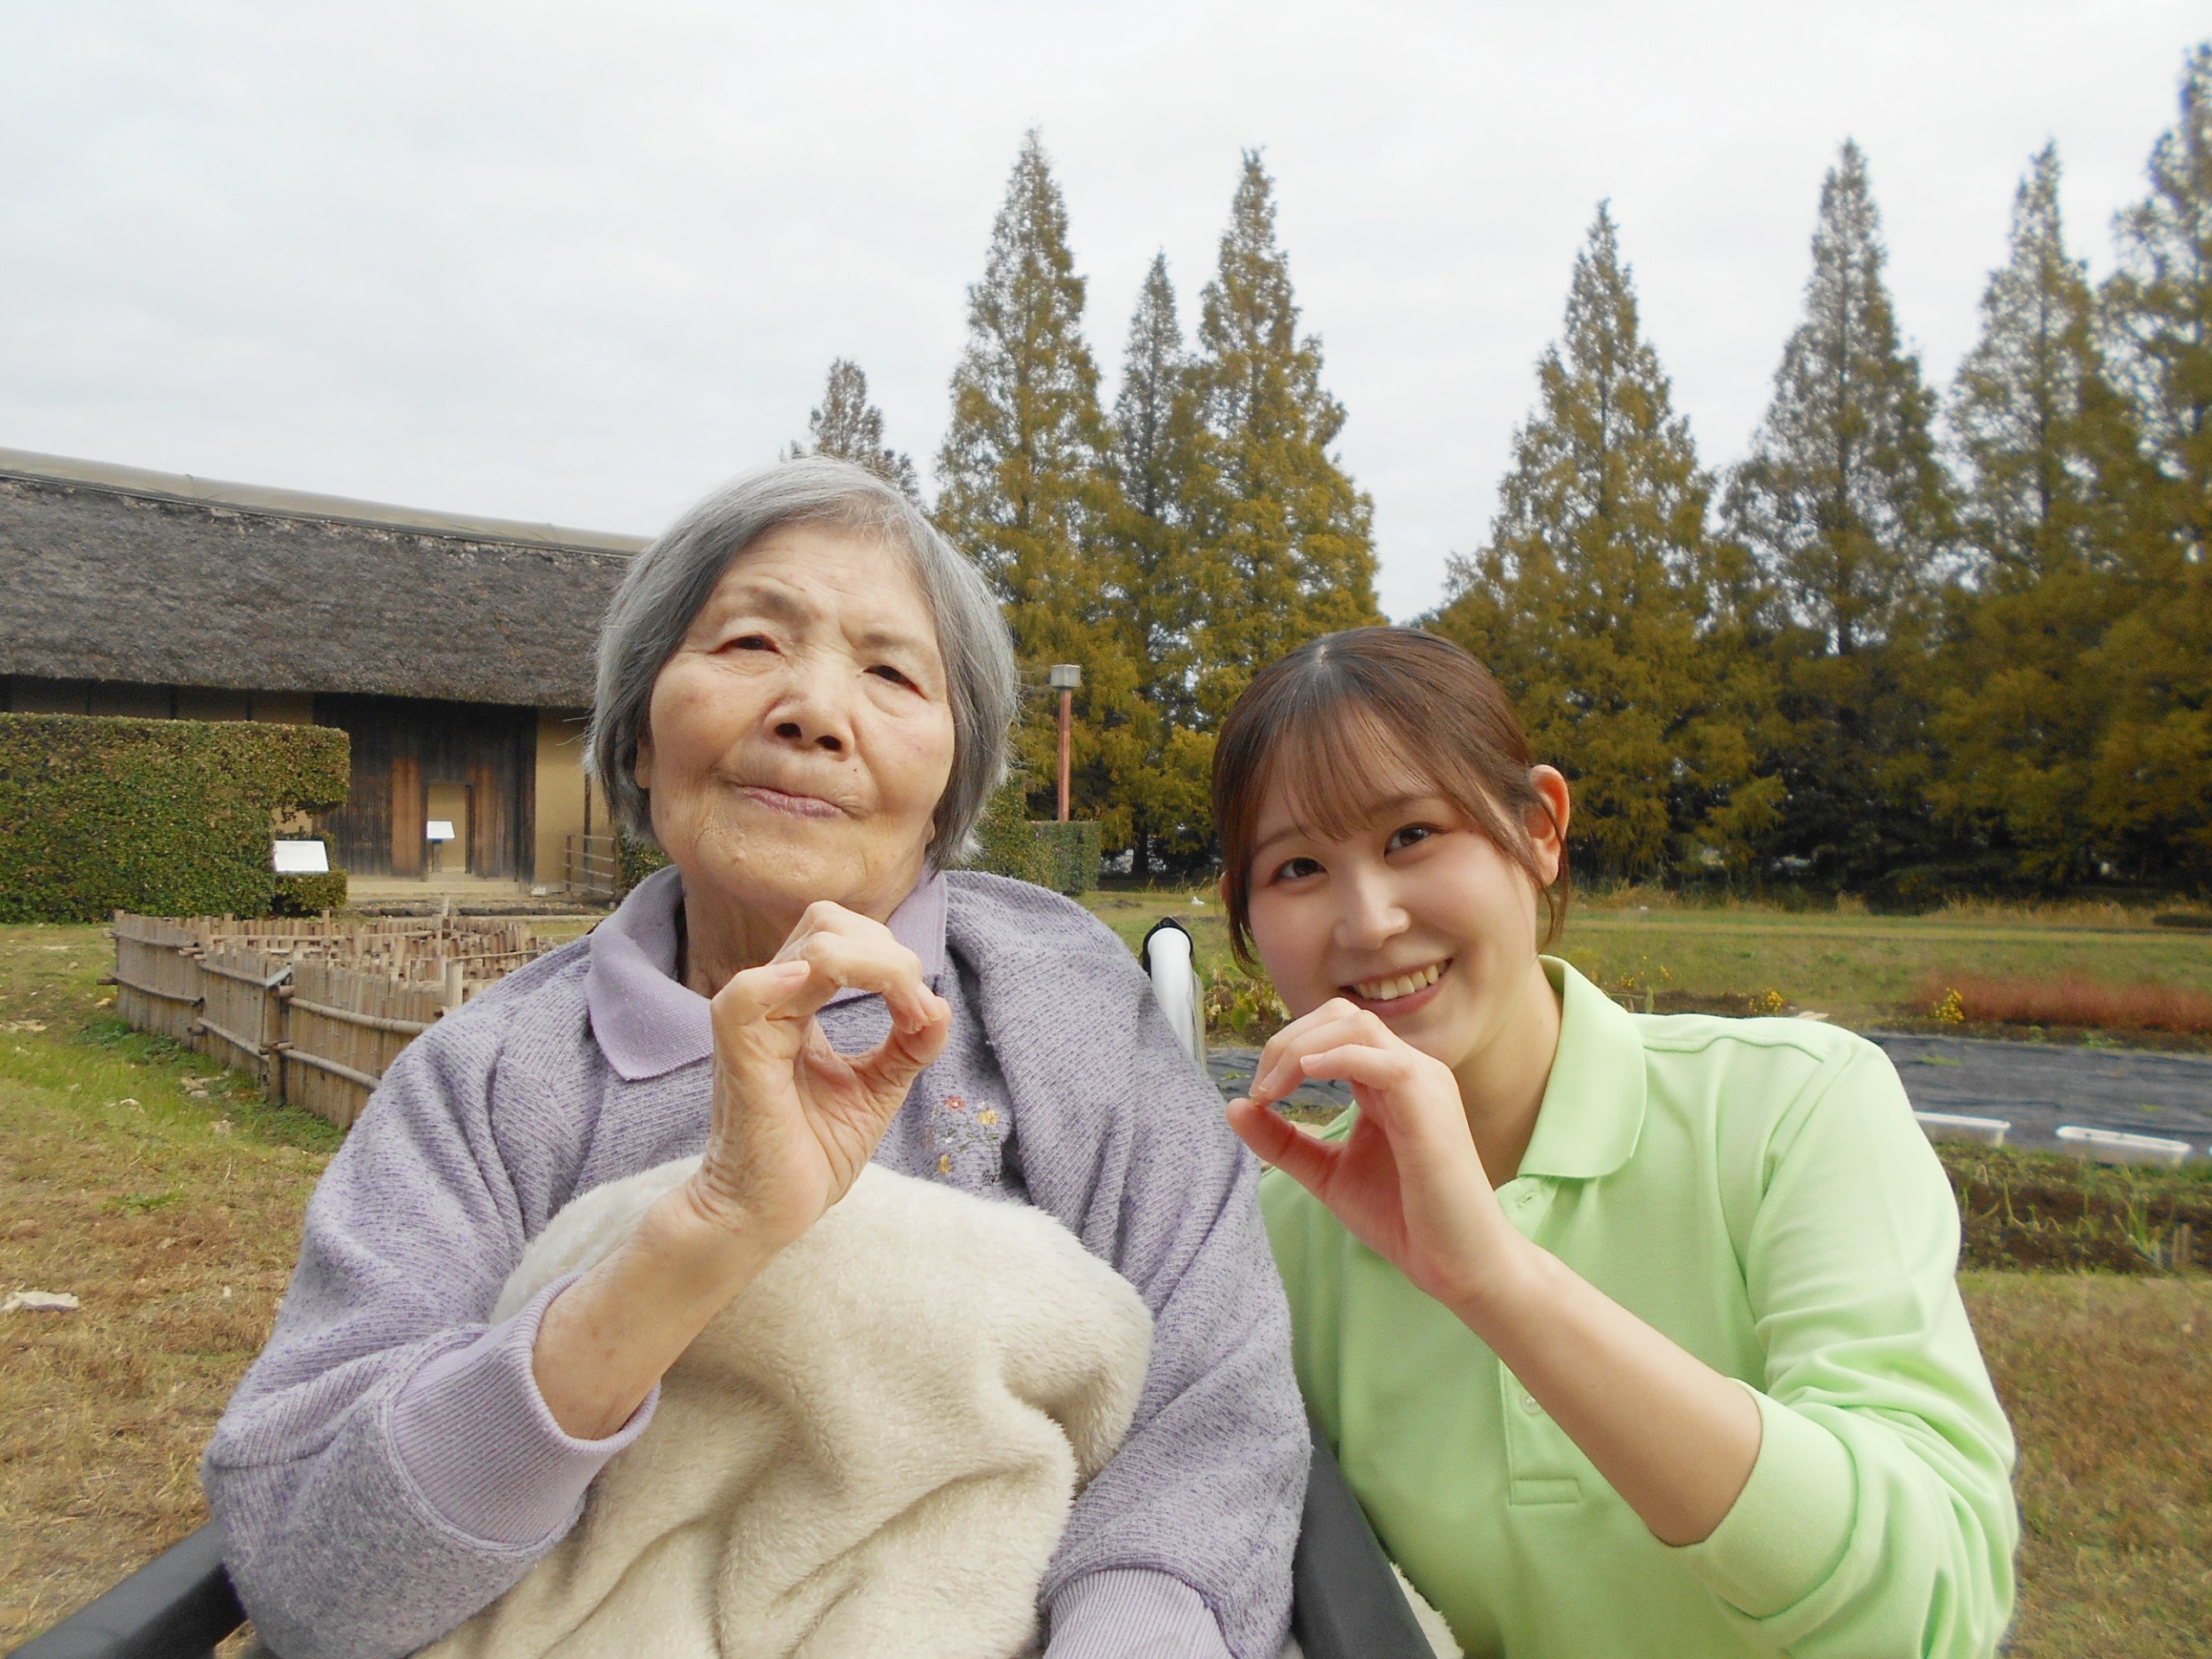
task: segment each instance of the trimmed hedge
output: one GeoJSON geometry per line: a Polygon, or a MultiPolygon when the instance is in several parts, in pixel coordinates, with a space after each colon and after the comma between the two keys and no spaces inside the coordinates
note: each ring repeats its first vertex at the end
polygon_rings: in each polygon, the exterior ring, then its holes
{"type": "Polygon", "coordinates": [[[1038,882],[1065,894],[1076,895],[1095,888],[1100,861],[1102,826],[1095,821],[1035,822],[1030,825],[1043,872],[1038,882]]]}
{"type": "Polygon", "coordinates": [[[1037,822],[1027,817],[1027,780],[1017,773],[990,798],[974,833],[978,850],[969,867],[1038,885],[1072,896],[1095,887],[1101,847],[1101,825],[1091,822],[1037,822]]]}
{"type": "Polygon", "coordinates": [[[321,727],[0,713],[0,922],[105,920],[117,908],[155,915],[266,914],[276,896],[278,880],[270,868],[272,812],[331,808],[345,801],[350,783],[349,745],[344,731],[321,727]]]}
{"type": "Polygon", "coordinates": [[[344,870],[334,870],[322,874],[293,874],[276,875],[270,914],[292,918],[316,916],[326,911],[343,908],[348,892],[348,875],[344,870]]]}
{"type": "Polygon", "coordinates": [[[1027,817],[1026,780],[1018,774],[1010,777],[989,799],[974,832],[976,852],[968,861],[969,868],[1039,885],[1050,885],[1045,853],[1027,817]]]}

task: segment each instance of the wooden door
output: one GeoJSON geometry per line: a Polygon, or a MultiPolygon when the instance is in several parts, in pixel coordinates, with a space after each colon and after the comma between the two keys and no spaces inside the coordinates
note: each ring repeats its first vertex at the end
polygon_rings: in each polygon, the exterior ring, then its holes
{"type": "Polygon", "coordinates": [[[477,855],[472,830],[477,815],[472,810],[474,791],[469,785],[439,782],[426,785],[426,820],[451,824],[453,839],[426,844],[426,865],[437,874],[448,874],[481,871],[484,862],[477,855]]]}
{"type": "Polygon", "coordinates": [[[419,759],[410,753],[394,754],[391,765],[391,871],[395,875],[420,876],[423,863],[424,794],[419,759]]]}

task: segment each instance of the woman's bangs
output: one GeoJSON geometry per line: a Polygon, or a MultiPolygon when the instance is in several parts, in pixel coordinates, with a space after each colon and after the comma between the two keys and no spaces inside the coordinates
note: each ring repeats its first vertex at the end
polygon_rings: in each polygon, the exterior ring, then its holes
{"type": "Polygon", "coordinates": [[[1271,748],[1261,798],[1280,781],[1293,821],[1301,832],[1325,840],[1344,839],[1366,826],[1382,804],[1429,794],[1457,798],[1438,776],[1414,763],[1400,737],[1374,708],[1363,705],[1329,708],[1315,702],[1293,709],[1271,748]]]}

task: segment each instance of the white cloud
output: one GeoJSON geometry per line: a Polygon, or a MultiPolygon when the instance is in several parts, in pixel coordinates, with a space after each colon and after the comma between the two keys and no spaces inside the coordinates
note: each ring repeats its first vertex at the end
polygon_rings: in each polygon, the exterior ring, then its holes
{"type": "Polygon", "coordinates": [[[601,527],[652,531],[704,486],[798,435],[832,354],[863,363],[899,445],[926,461],[940,434],[965,302],[1021,130],[1040,124],[1068,198],[1094,344],[1110,378],[1144,264],[1165,248],[1192,327],[1243,144],[1265,145],[1301,301],[1351,417],[1343,452],[1377,502],[1386,607],[1404,617],[1434,601],[1446,552],[1478,539],[1593,204],[1611,198],[1655,337],[1710,461],[1741,449],[1797,308],[1819,180],[1847,132],[1866,146],[1887,227],[1900,316],[1942,380],[1969,342],[2019,172],[2047,136],[2062,145],[2075,245],[2102,263],[2110,213],[2133,196],[2202,13],[2164,0],[1961,0],[1816,8],[1748,3],[1040,5],[405,4],[354,7],[19,4],[0,86],[0,443],[251,480],[601,527]]]}

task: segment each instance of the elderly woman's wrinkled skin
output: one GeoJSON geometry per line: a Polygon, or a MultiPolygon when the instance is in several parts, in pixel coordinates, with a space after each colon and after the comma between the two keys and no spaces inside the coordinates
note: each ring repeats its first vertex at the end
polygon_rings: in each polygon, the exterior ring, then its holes
{"type": "Polygon", "coordinates": [[[710,995],[734,972],[770,959],[813,900],[832,897],[841,906],[881,922],[918,882],[933,816],[951,771],[955,741],[944,667],[925,599],[899,555],[838,528],[800,524],[769,532],[727,572],[655,682],[634,776],[649,795],[656,836],[685,874],[690,984],[710,995]]]}
{"type": "Polygon", "coordinates": [[[656,835],[684,880],[685,982],[711,998],[715,1049],[712,1127],[699,1173],[655,1205],[630,1242],[556,1298],[542,1319],[532,1360],[540,1390],[560,1427],[578,1438],[601,1439],[620,1427],[709,1319],[846,1192],[872,1154],[915,1077],[944,1050],[950,1012],[884,922],[916,884],[955,753],[946,675],[929,607],[902,556],[876,542],[829,525],[793,524],[770,532],[733,563],[656,679],[635,776],[649,796],[656,835]],[[876,1051],[849,1059],[832,1050],[812,1016],[847,986],[881,995],[893,1028],[876,1051]]]}

